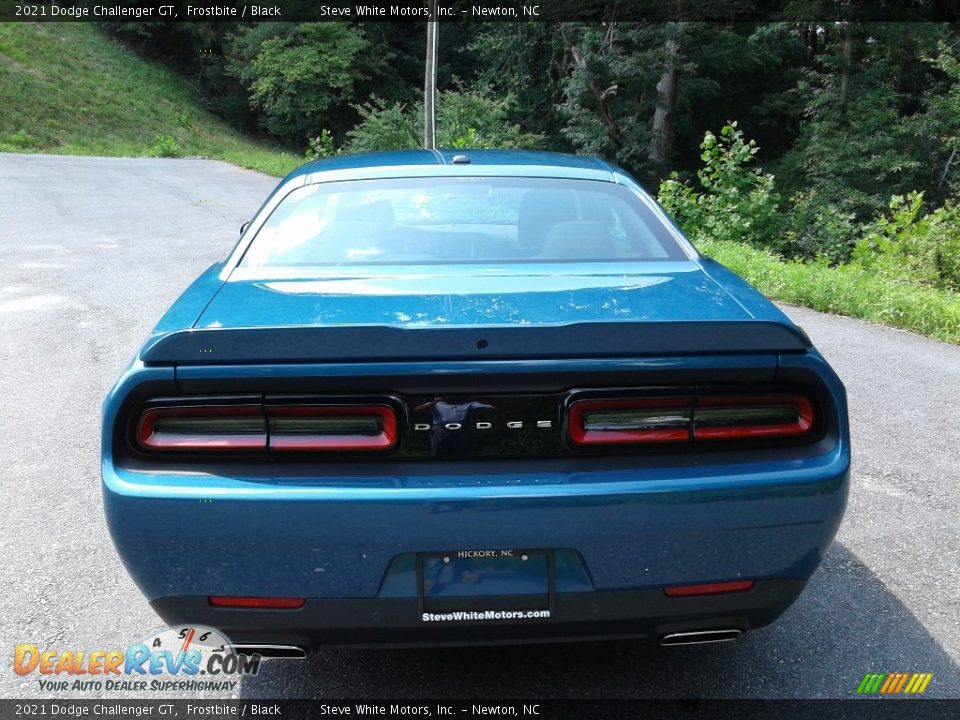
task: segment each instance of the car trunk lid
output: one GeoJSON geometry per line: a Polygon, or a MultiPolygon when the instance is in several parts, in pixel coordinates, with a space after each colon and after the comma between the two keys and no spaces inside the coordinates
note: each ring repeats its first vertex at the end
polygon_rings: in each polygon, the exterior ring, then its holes
{"type": "Polygon", "coordinates": [[[396,327],[477,327],[499,325],[555,325],[584,322],[617,322],[751,319],[749,313],[694,263],[642,263],[638,269],[624,273],[622,262],[615,269],[572,272],[557,264],[525,269],[521,266],[445,266],[441,274],[429,266],[371,273],[347,272],[310,277],[296,271],[271,277],[244,275],[235,272],[198,319],[195,328],[229,328],[271,326],[386,325],[396,327]]]}
{"type": "Polygon", "coordinates": [[[695,262],[637,263],[637,269],[624,272],[624,264],[508,266],[444,266],[442,274],[427,265],[372,272],[334,268],[321,275],[297,269],[257,276],[234,273],[207,306],[192,329],[160,337],[144,350],[143,360],[155,363],[291,362],[433,359],[466,359],[633,356],[714,352],[763,352],[806,349],[810,342],[792,324],[754,317],[695,262]]]}

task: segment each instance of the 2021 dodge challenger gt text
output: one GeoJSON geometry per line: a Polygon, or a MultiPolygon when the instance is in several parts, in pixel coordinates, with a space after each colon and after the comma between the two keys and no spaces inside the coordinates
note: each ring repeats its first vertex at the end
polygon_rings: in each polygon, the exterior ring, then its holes
{"type": "Polygon", "coordinates": [[[639,636],[668,644],[729,639],[774,620],[797,598],[835,536],[847,501],[850,452],[844,387],[801,329],[735,274],[697,253],[656,203],[624,172],[596,159],[517,151],[471,151],[466,155],[424,150],[346,157],[307,164],[284,179],[245,228],[231,255],[202,274],[166,313],[104,402],[102,473],[106,516],[116,546],[134,580],[166,623],[213,626],[242,646],[308,649],[325,644],[478,643],[639,636]]]}

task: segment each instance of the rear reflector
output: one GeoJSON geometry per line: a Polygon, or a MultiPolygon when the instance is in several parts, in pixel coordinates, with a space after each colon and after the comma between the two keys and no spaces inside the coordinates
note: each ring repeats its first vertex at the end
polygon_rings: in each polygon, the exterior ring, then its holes
{"type": "Polygon", "coordinates": [[[756,583],[752,580],[740,580],[727,582],[664,587],[664,593],[669,597],[686,597],[719,594],[738,592],[743,592],[752,589],[756,583]]]}
{"type": "Polygon", "coordinates": [[[189,450],[242,451],[265,449],[267,445],[267,426],[259,405],[234,405],[210,406],[165,407],[149,409],[142,414],[137,425],[136,436],[140,445],[146,449],[176,451],[189,450]]]}
{"type": "Polygon", "coordinates": [[[798,437],[811,433],[815,424],[813,405],[806,396],[798,394],[704,395],[687,397],[592,399],[572,402],[569,409],[568,426],[570,440],[577,445],[605,445],[749,439],[798,437]]]}
{"type": "Polygon", "coordinates": [[[305,598],[276,598],[254,597],[220,596],[210,596],[208,599],[211,606],[218,607],[264,609],[298,609],[305,604],[305,598]]]}
{"type": "Polygon", "coordinates": [[[267,406],[270,449],[281,451],[339,451],[388,450],[397,443],[397,419],[394,409],[385,405],[321,405],[299,406],[267,406]]]}

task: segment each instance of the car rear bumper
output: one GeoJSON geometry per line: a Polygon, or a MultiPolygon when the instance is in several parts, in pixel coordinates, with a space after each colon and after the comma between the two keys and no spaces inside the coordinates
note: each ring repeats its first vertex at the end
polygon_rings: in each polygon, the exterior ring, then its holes
{"type": "Polygon", "coordinates": [[[167,623],[201,622],[223,630],[236,642],[298,645],[511,642],[608,636],[662,637],[665,633],[731,628],[743,631],[771,622],[794,600],[823,557],[838,528],[847,498],[849,455],[840,444],[832,452],[784,467],[730,466],[723,468],[662,468],[657,471],[596,471],[578,476],[523,473],[461,476],[419,487],[415,478],[372,479],[256,482],[231,480],[229,489],[217,488],[217,479],[147,475],[104,464],[104,498],[109,530],[129,572],[167,623]],[[411,559],[421,552],[487,548],[561,548],[582,568],[557,577],[550,618],[509,622],[425,622],[418,604],[418,583],[411,559]],[[304,608],[294,611],[221,609],[209,606],[207,596],[306,597],[304,608]],[[708,597],[666,598],[664,586],[737,580],[756,580],[753,591],[708,597]]]}
{"type": "Polygon", "coordinates": [[[659,589],[571,593],[558,594],[548,617],[511,620],[498,619],[424,622],[416,598],[344,599],[309,599],[298,610],[255,610],[212,607],[205,597],[167,597],[154,600],[151,605],[169,626],[195,624],[218,628],[237,645],[253,648],[275,646],[301,648],[309,652],[320,646],[427,645],[492,644],[621,638],[661,639],[671,634],[713,630],[734,630],[744,632],[770,623],[783,613],[802,591],[805,581],[794,579],[761,580],[749,591],[712,596],[669,598],[659,589]]]}

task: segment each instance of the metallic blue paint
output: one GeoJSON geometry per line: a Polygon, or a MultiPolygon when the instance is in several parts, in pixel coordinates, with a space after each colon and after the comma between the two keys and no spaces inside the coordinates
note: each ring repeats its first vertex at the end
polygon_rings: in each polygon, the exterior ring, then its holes
{"type": "Polygon", "coordinates": [[[747,319],[751,317],[729,292],[708,277],[695,263],[635,263],[636,269],[626,262],[605,269],[576,267],[481,266],[465,273],[462,266],[448,271],[443,267],[408,268],[402,274],[391,276],[359,268],[348,278],[229,280],[197,320],[196,328],[226,328],[289,325],[390,325],[402,327],[559,324],[584,321],[725,320],[747,319]]]}
{"type": "MultiPolygon", "coordinates": [[[[806,580],[815,571],[836,532],[846,504],[850,459],[845,393],[839,380],[816,350],[718,355],[705,346],[699,354],[635,358],[431,361],[429,349],[415,362],[313,362],[278,364],[149,365],[136,358],[109,394],[104,405],[102,444],[103,495],[111,535],[130,573],[147,598],[219,595],[343,598],[412,597],[417,592],[409,560],[415,552],[469,548],[549,547],[575,558],[558,577],[557,592],[636,589],[737,578],[806,580]],[[745,450],[739,457],[637,468],[586,463],[579,469],[536,462],[505,464],[359,465],[348,471],[317,466],[316,474],[287,473],[278,465],[267,475],[236,466],[181,469],[129,461],[115,442],[127,399],[145,387],[151,396],[199,393],[214,385],[233,393],[303,378],[341,378],[346,392],[352,380],[495,376],[535,377],[550,371],[600,378],[626,371],[699,374],[749,368],[758,383],[772,382],[800,370],[819,378],[836,418],[835,439],[813,454],[758,460],[745,450]]],[[[692,253],[689,262],[651,263],[359,268],[250,277],[236,270],[237,252],[196,280],[158,323],[148,343],[189,328],[287,327],[382,324],[405,327],[538,325],[574,322],[713,320],[758,320],[795,327],[775,306],[721,265],[692,253]]],[[[622,172],[597,160],[526,152],[470,151],[471,165],[450,165],[450,152],[413,151],[312,162],[291,174],[278,187],[326,178],[478,173],[587,178],[636,185],[622,172]]]]}
{"type": "Polygon", "coordinates": [[[455,174],[465,174],[469,168],[478,167],[488,169],[492,166],[510,168],[512,175],[523,176],[556,177],[555,172],[566,170],[580,172],[582,177],[592,177],[593,173],[602,172],[608,177],[616,170],[600,159],[549,152],[522,150],[440,150],[436,151],[424,150],[414,150],[364,153],[317,160],[306,164],[292,171],[285,180],[301,176],[308,176],[346,170],[366,172],[383,172],[382,176],[397,177],[397,168],[444,165],[450,166],[455,174]],[[453,164],[453,156],[465,154],[470,158],[470,165],[453,164]]]}

